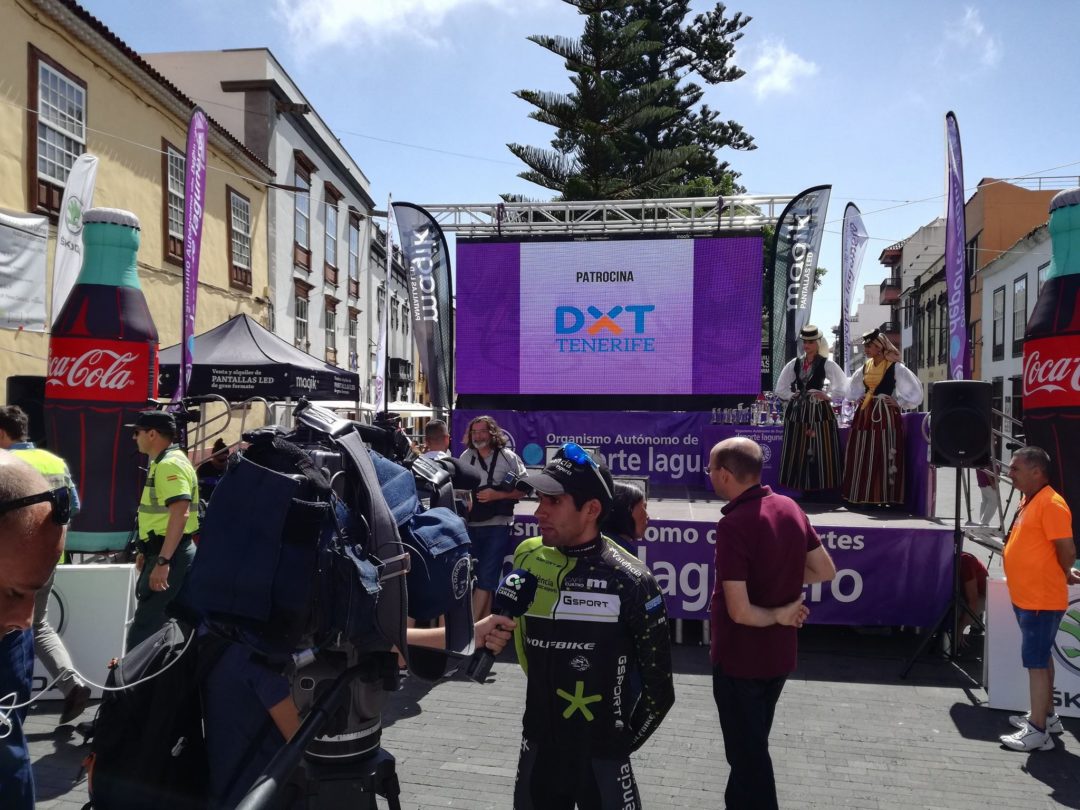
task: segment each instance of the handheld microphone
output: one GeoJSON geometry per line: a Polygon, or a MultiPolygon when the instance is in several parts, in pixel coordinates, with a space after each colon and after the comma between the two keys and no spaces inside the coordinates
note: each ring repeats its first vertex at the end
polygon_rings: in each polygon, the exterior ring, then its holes
{"type": "MultiPolygon", "coordinates": [[[[537,588],[537,579],[533,574],[522,569],[515,569],[506,576],[498,587],[494,595],[492,614],[515,619],[525,614],[534,599],[537,588]]],[[[495,660],[494,654],[488,648],[484,647],[474,651],[466,670],[466,676],[478,683],[484,683],[495,660]]]]}

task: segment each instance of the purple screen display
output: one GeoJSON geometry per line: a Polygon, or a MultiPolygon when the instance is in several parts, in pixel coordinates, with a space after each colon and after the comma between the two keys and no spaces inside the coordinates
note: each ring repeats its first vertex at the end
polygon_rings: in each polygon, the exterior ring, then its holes
{"type": "Polygon", "coordinates": [[[757,236],[743,237],[576,242],[494,243],[459,242],[457,246],[457,391],[464,394],[702,394],[744,394],[759,391],[762,289],[762,238],[757,236]]]}

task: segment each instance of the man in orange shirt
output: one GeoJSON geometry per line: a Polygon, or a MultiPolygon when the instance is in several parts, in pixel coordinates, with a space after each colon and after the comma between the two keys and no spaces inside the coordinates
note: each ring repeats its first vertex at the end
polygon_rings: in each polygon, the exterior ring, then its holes
{"type": "Polygon", "coordinates": [[[1021,730],[1000,738],[1003,745],[1017,751],[1051,750],[1055,747],[1051,735],[1063,733],[1062,723],[1052,707],[1054,670],[1051,652],[1056,634],[1068,605],[1068,585],[1076,553],[1071,527],[1071,513],[1064,499],[1049,486],[1050,457],[1043,449],[1026,447],[1014,452],[1008,474],[1023,497],[1004,549],[1004,570],[1010,596],[1021,632],[1023,666],[1028,670],[1031,708],[1028,714],[1009,717],[1010,722],[1021,730]]]}

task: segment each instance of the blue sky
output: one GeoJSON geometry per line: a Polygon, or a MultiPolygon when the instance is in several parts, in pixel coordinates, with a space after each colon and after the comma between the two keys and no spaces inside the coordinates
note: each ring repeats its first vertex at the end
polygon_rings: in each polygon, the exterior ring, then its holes
{"type": "MultiPolygon", "coordinates": [[[[727,6],[752,17],[734,61],[748,73],[737,82],[707,89],[706,101],[756,137],[757,151],[725,154],[751,193],[793,194],[814,184],[833,183],[830,220],[819,263],[830,270],[814,301],[813,321],[829,328],[840,319],[839,221],[848,200],[860,206],[871,238],[859,283],[878,282],[885,272],[876,260],[882,249],[944,212],[944,114],[953,109],[960,123],[968,193],[982,177],[1080,175],[1080,106],[1075,102],[1080,63],[1074,35],[1080,28],[1080,2],[904,2],[745,0],[727,6]]],[[[530,108],[511,94],[516,89],[566,90],[569,84],[559,59],[525,39],[531,33],[579,35],[582,20],[572,7],[554,0],[173,0],[167,20],[157,4],[139,0],[93,0],[85,6],[137,50],[145,52],[267,46],[276,55],[372,181],[374,198],[430,203],[497,201],[499,192],[517,192],[541,199],[547,192],[515,177],[521,167],[505,147],[507,141],[547,146],[552,130],[526,118],[530,108]]],[[[713,4],[694,1],[695,11],[713,4]]]]}

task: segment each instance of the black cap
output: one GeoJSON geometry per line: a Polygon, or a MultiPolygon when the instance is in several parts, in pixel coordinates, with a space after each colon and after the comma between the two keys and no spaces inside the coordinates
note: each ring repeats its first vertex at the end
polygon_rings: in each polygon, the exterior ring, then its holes
{"type": "Polygon", "coordinates": [[[541,494],[552,495],[570,494],[589,499],[598,499],[606,510],[611,505],[614,483],[610,473],[606,467],[585,461],[577,464],[566,457],[564,450],[560,449],[552,461],[544,467],[543,472],[526,475],[523,480],[541,494]]]}
{"type": "Polygon", "coordinates": [[[176,425],[174,417],[171,413],[157,410],[148,410],[139,413],[134,423],[124,425],[124,427],[150,430],[151,429],[174,436],[176,432],[176,425]]]}

